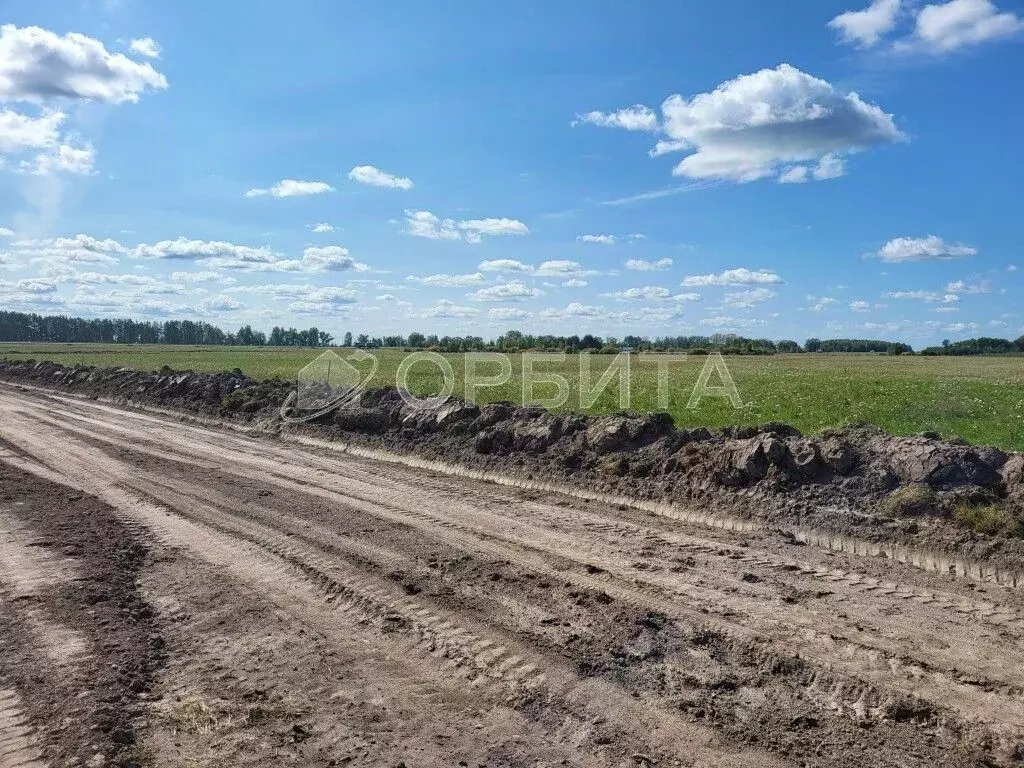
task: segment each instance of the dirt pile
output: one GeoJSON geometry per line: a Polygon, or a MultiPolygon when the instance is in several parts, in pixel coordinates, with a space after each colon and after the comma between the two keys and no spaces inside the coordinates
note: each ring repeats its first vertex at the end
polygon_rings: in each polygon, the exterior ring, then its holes
{"type": "Polygon", "coordinates": [[[147,373],[120,368],[66,367],[52,363],[0,362],[0,377],[132,403],[165,407],[277,429],[301,430],[327,439],[342,440],[529,478],[542,479],[640,499],[711,504],[729,514],[814,527],[871,538],[931,539],[930,544],[992,556],[997,548],[1016,556],[1020,544],[941,523],[946,519],[967,520],[957,510],[992,509],[1008,521],[1002,532],[1024,531],[1024,455],[946,441],[933,434],[898,438],[870,425],[853,425],[807,437],[785,423],[726,428],[716,433],[704,428],[677,429],[668,415],[621,413],[602,417],[553,413],[541,408],[499,403],[479,406],[452,398],[423,409],[409,406],[394,388],[364,391],[348,406],[301,425],[286,424],[280,414],[295,384],[279,380],[256,382],[238,371],[214,374],[170,371],[147,373]]]}

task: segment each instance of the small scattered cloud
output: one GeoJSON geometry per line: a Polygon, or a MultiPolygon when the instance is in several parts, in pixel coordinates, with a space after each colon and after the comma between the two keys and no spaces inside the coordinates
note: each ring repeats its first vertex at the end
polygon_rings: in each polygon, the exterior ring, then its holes
{"type": "Polygon", "coordinates": [[[479,263],[478,269],[483,272],[507,272],[530,273],[534,272],[534,267],[526,264],[517,260],[507,259],[499,259],[495,260],[486,260],[479,263]]]}
{"type": "Polygon", "coordinates": [[[564,281],[561,285],[566,288],[583,288],[589,285],[588,281],[574,278],[564,281]]]}
{"type": "Polygon", "coordinates": [[[316,195],[335,191],[334,187],[322,181],[308,181],[285,179],[268,188],[252,188],[245,193],[245,198],[252,198],[266,196],[281,198],[316,195]]]}
{"type": "Polygon", "coordinates": [[[827,25],[839,33],[843,42],[854,44],[866,48],[874,46],[888,33],[895,28],[902,5],[901,0],[874,0],[871,5],[862,10],[845,12],[832,19],[827,25]]]}
{"type": "Polygon", "coordinates": [[[410,178],[393,175],[383,171],[371,165],[364,165],[353,167],[347,176],[351,180],[363,184],[384,188],[406,190],[413,189],[414,183],[410,178]]]}
{"type": "Polygon", "coordinates": [[[471,300],[479,302],[492,302],[521,301],[543,295],[543,291],[539,289],[530,287],[519,281],[512,281],[504,284],[499,284],[478,290],[467,295],[471,300]]]}
{"type": "Polygon", "coordinates": [[[932,235],[923,238],[903,237],[895,238],[887,242],[876,252],[868,255],[889,263],[898,263],[920,261],[948,260],[968,257],[976,255],[977,249],[971,246],[960,244],[948,244],[940,237],[932,235]]]}
{"type": "Polygon", "coordinates": [[[645,272],[663,271],[672,267],[674,263],[672,259],[667,257],[655,261],[651,261],[640,259],[630,259],[625,262],[625,266],[626,270],[645,272]]]}
{"type": "Polygon", "coordinates": [[[159,59],[162,51],[158,43],[150,37],[133,39],[130,44],[130,50],[137,54],[141,55],[148,58],[159,59]]]}
{"type": "Polygon", "coordinates": [[[745,268],[738,268],[723,271],[717,274],[694,275],[686,276],[682,282],[683,286],[692,287],[713,286],[757,285],[783,284],[783,280],[774,272],[766,269],[752,270],[745,268]]]}
{"type": "Polygon", "coordinates": [[[331,233],[336,231],[337,227],[329,223],[318,223],[313,225],[309,225],[309,227],[313,233],[321,234],[326,233],[331,233]]]}
{"type": "Polygon", "coordinates": [[[450,218],[443,219],[428,211],[406,210],[406,234],[429,239],[450,240],[464,240],[469,243],[480,243],[485,236],[503,236],[510,235],[521,236],[529,234],[529,228],[520,221],[508,218],[491,218],[456,221],[450,218]]]}
{"type": "Polygon", "coordinates": [[[1007,38],[1024,32],[1024,21],[1014,12],[1001,12],[991,0],[952,0],[946,3],[925,5],[918,13],[912,38],[896,43],[897,50],[921,50],[935,54],[945,54],[966,47],[1007,38]]]}
{"type": "Polygon", "coordinates": [[[478,308],[461,306],[449,300],[442,299],[432,306],[419,311],[416,316],[423,318],[449,318],[453,319],[462,318],[471,318],[476,316],[479,312],[478,308]]]}
{"type": "Polygon", "coordinates": [[[977,283],[968,283],[962,280],[958,280],[948,283],[945,288],[945,292],[953,294],[962,294],[971,295],[991,293],[991,286],[989,282],[984,280],[977,283]]]}
{"type": "Polygon", "coordinates": [[[614,235],[604,234],[582,234],[577,236],[576,240],[582,242],[587,243],[607,245],[614,245],[616,242],[616,238],[614,235]]]}
{"type": "Polygon", "coordinates": [[[812,304],[808,309],[813,312],[823,312],[829,307],[838,303],[837,299],[830,297],[818,297],[810,295],[806,299],[812,304]]]}
{"type": "Polygon", "coordinates": [[[484,282],[484,275],[478,272],[467,274],[437,274],[425,276],[410,276],[406,278],[408,281],[436,287],[443,287],[447,288],[458,287],[463,287],[480,284],[484,282]]]}
{"type": "Polygon", "coordinates": [[[501,321],[524,320],[529,318],[530,313],[522,309],[507,307],[496,307],[488,310],[488,316],[491,321],[501,321]]]}
{"type": "Polygon", "coordinates": [[[638,104],[633,106],[606,113],[598,111],[593,111],[578,115],[572,123],[574,127],[581,124],[589,124],[602,127],[615,128],[631,131],[652,131],[658,128],[658,119],[656,113],[647,106],[638,104]]]}
{"type": "Polygon", "coordinates": [[[768,301],[776,297],[776,293],[766,288],[758,288],[749,290],[734,292],[725,294],[723,301],[725,305],[733,308],[746,309],[750,309],[761,303],[768,301]]]}

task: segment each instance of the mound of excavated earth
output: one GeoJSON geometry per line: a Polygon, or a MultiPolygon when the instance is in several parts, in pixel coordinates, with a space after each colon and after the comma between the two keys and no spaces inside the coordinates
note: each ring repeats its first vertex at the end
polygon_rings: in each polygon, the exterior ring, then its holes
{"type": "Polygon", "coordinates": [[[853,425],[808,437],[786,424],[728,428],[716,433],[704,428],[677,429],[668,415],[624,413],[601,417],[553,413],[540,408],[501,403],[479,406],[453,398],[429,408],[410,408],[395,389],[373,389],[351,399],[348,406],[297,425],[280,415],[294,388],[292,381],[254,381],[238,371],[213,374],[170,371],[148,373],[122,368],[67,367],[50,362],[2,362],[0,379],[109,399],[123,404],[160,407],[251,425],[270,431],[286,430],[463,465],[470,468],[643,500],[713,508],[732,517],[755,518],[880,541],[910,543],[996,563],[1021,564],[1024,544],[1019,538],[978,534],[949,522],[957,508],[997,508],[1012,522],[1024,518],[1024,454],[943,441],[934,435],[896,437],[870,425],[853,425]]]}

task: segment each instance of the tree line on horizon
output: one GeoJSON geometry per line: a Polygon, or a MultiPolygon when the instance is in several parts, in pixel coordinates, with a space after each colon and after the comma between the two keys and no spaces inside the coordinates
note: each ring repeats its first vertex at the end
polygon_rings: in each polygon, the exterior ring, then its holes
{"type": "MultiPolygon", "coordinates": [[[[377,337],[346,332],[338,346],[368,349],[393,348],[449,352],[494,351],[516,352],[528,350],[607,353],[614,354],[625,349],[650,352],[684,351],[693,354],[714,351],[726,354],[758,355],[829,352],[905,355],[914,354],[913,348],[905,343],[881,340],[808,338],[803,345],[793,340],[754,339],[732,334],[649,337],[632,335],[621,337],[537,335],[511,330],[491,340],[476,336],[443,336],[413,332],[406,336],[388,335],[377,337]]],[[[232,333],[203,321],[180,320],[158,321],[138,321],[130,319],[88,319],[56,315],[0,311],[0,342],[139,344],[259,346],[282,347],[329,347],[336,344],[333,335],[314,327],[304,330],[274,326],[269,334],[246,325],[232,333]]],[[[954,342],[944,341],[941,346],[928,347],[917,353],[926,356],[951,355],[1024,354],[1023,336],[1013,341],[997,338],[979,338],[954,342]]]]}

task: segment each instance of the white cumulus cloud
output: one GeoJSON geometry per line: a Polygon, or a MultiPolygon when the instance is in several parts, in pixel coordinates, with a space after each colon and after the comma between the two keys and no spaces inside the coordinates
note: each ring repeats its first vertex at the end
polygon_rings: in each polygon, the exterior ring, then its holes
{"type": "Polygon", "coordinates": [[[378,187],[405,190],[413,189],[414,183],[410,178],[393,175],[385,172],[371,165],[354,166],[349,173],[348,178],[359,183],[378,187]]]}
{"type": "Polygon", "coordinates": [[[577,236],[577,241],[594,244],[611,245],[615,244],[617,238],[613,235],[601,234],[582,234],[577,236]]]}
{"type": "Polygon", "coordinates": [[[658,125],[658,119],[656,114],[653,110],[646,106],[639,104],[608,113],[593,111],[578,115],[572,124],[574,125],[585,123],[605,127],[618,128],[633,131],[651,131],[656,129],[658,125]]]}
{"type": "Polygon", "coordinates": [[[922,48],[935,53],[944,53],[968,46],[1012,36],[1024,32],[1024,20],[1012,12],[1000,12],[991,0],[952,0],[948,3],[927,5],[918,12],[912,40],[900,41],[899,48],[922,48]]]}
{"type": "Polygon", "coordinates": [[[157,42],[149,37],[144,38],[133,39],[130,44],[130,50],[145,57],[157,59],[160,58],[161,48],[157,42]]]}
{"type": "Polygon", "coordinates": [[[145,91],[167,89],[167,79],[148,63],[134,61],[123,54],[109,52],[100,41],[79,33],[71,33],[61,36],[51,31],[34,26],[20,28],[11,24],[0,26],[0,100],[41,103],[56,98],[78,99],[110,103],[136,102],[145,91]]]}
{"type": "Polygon", "coordinates": [[[898,263],[915,261],[946,260],[969,257],[975,255],[978,251],[973,247],[962,244],[948,244],[940,237],[933,235],[921,238],[903,237],[895,238],[887,242],[876,252],[868,255],[890,263],[898,263]]]}
{"type": "Polygon", "coordinates": [[[523,222],[508,218],[491,218],[456,221],[450,218],[443,219],[428,211],[406,210],[406,234],[430,239],[451,240],[464,240],[470,243],[481,243],[483,236],[524,235],[529,234],[529,229],[523,222]]]}
{"type": "Polygon", "coordinates": [[[745,268],[738,268],[728,270],[715,274],[696,275],[686,276],[681,284],[688,287],[711,286],[762,285],[780,284],[784,281],[774,272],[766,269],[752,270],[745,268]]]}
{"type": "Polygon", "coordinates": [[[832,19],[827,25],[839,32],[844,42],[856,44],[865,47],[871,47],[878,43],[880,39],[895,27],[901,8],[901,0],[874,0],[869,7],[862,10],[845,12],[832,19]]]}
{"type": "Polygon", "coordinates": [[[512,281],[507,283],[495,285],[480,289],[467,295],[472,301],[487,302],[519,301],[544,295],[542,290],[530,287],[519,281],[512,281]]]}
{"type": "MultiPolygon", "coordinates": [[[[663,101],[661,131],[664,137],[650,153],[655,156],[681,151],[689,154],[674,167],[673,174],[691,179],[746,182],[784,175],[789,182],[809,173],[820,180],[841,175],[845,155],[904,140],[904,134],[897,128],[891,115],[852,92],[845,92],[784,62],[774,69],[765,69],[724,82],[713,91],[686,97],[676,94],[663,101]],[[804,171],[792,171],[794,164],[813,164],[804,171]]],[[[619,128],[612,122],[597,122],[619,128]]]]}
{"type": "Polygon", "coordinates": [[[285,179],[269,188],[252,188],[245,193],[245,197],[252,198],[270,195],[276,198],[316,195],[335,191],[334,187],[324,182],[318,181],[309,181],[285,179]]]}
{"type": "Polygon", "coordinates": [[[640,259],[630,259],[625,262],[625,266],[627,270],[644,272],[663,271],[672,267],[674,263],[672,259],[667,257],[655,261],[651,261],[640,259]]]}

